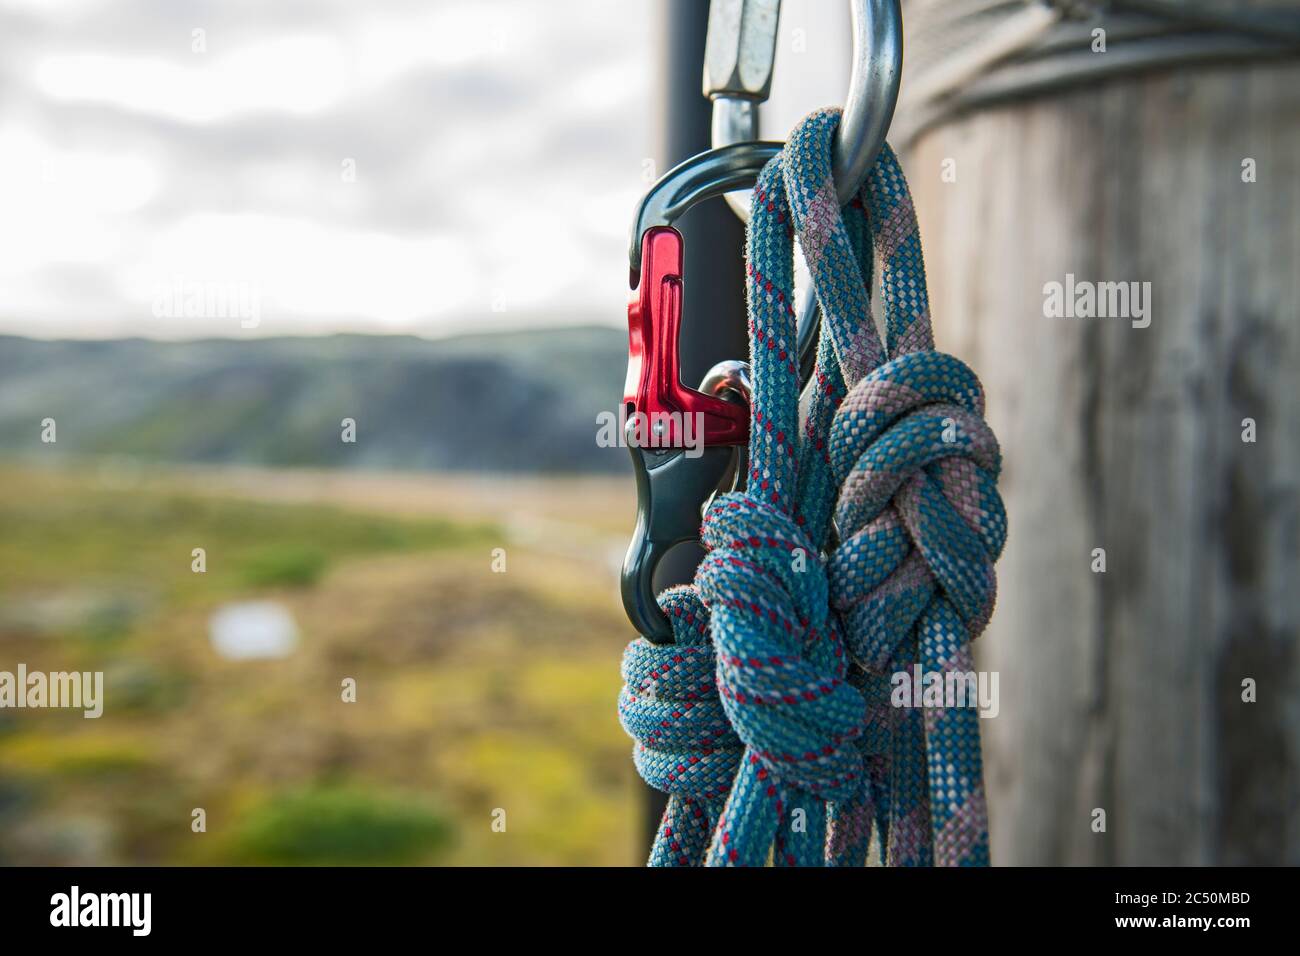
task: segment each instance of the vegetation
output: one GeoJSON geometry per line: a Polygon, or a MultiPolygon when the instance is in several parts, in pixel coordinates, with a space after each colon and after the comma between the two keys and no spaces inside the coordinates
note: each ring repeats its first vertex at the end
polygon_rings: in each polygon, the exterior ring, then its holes
{"type": "Polygon", "coordinates": [[[242,818],[231,839],[231,857],[251,863],[285,865],[320,864],[348,865],[403,862],[417,862],[447,846],[453,833],[450,821],[411,798],[377,794],[356,788],[321,787],[275,795],[242,818]]]}
{"type": "Polygon", "coordinates": [[[77,469],[0,466],[0,669],[104,671],[104,716],[94,720],[72,710],[0,710],[0,863],[627,864],[636,861],[639,804],[628,741],[615,721],[618,660],[628,630],[617,603],[609,530],[627,522],[629,489],[618,480],[530,482],[478,497],[429,477],[430,494],[409,513],[398,513],[381,478],[350,478],[345,494],[321,497],[305,475],[271,471],[226,482],[220,473],[144,471],[81,464],[77,469]],[[207,632],[214,610],[248,600],[275,602],[293,616],[300,638],[287,657],[230,661],[216,652],[207,632]],[[513,533],[519,512],[562,516],[566,550],[549,548],[545,535],[513,533]],[[505,548],[507,572],[493,573],[494,548],[505,548]],[[206,571],[192,571],[195,548],[204,548],[206,571]],[[355,703],[344,700],[344,681],[355,682],[355,703]]]}

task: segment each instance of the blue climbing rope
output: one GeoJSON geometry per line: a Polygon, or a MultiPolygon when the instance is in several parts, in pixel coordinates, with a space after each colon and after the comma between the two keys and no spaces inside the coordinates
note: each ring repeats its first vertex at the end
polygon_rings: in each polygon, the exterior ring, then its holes
{"type": "Polygon", "coordinates": [[[977,714],[973,703],[897,708],[890,706],[891,680],[920,668],[927,677],[973,674],[970,643],[987,625],[996,593],[993,565],[1005,542],[1006,518],[996,487],[1000,459],[996,441],[983,420],[983,392],[974,374],[956,358],[934,350],[919,234],[905,178],[887,145],[857,199],[841,210],[835,197],[830,156],[839,110],[820,110],[802,121],[756,184],[747,243],[749,332],[753,387],[746,491],[718,496],[705,516],[700,537],[707,551],[692,585],[667,590],[658,599],[674,630],[672,645],[633,641],[624,656],[620,719],[635,741],[634,760],[644,779],[671,796],[649,860],[655,865],[864,865],[874,834],[880,861],[892,865],[986,865],[988,842],[977,714]],[[793,246],[796,233],[824,315],[813,392],[801,429],[793,289],[793,246]],[[886,341],[871,320],[870,288],[874,260],[881,261],[886,341]]]}

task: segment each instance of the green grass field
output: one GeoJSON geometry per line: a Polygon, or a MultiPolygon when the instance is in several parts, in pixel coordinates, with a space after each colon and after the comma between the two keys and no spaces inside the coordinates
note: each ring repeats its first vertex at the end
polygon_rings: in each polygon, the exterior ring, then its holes
{"type": "Polygon", "coordinates": [[[623,864],[637,862],[638,794],[627,741],[615,719],[619,656],[628,636],[609,559],[617,527],[630,525],[629,490],[623,482],[536,480],[477,486],[473,479],[350,477],[340,485],[289,472],[220,476],[87,466],[52,470],[0,465],[0,671],[103,671],[105,715],[94,721],[73,710],[0,709],[0,863],[21,864],[100,863],[623,864]],[[223,604],[271,600],[292,613],[300,635],[295,651],[280,659],[230,660],[218,655],[208,637],[209,618],[223,604]],[[193,549],[205,549],[206,572],[192,571],[193,549]],[[505,572],[492,570],[496,548],[504,548],[505,572]],[[356,702],[344,702],[342,687],[355,680],[356,702]],[[207,828],[194,832],[199,808],[207,828]]]}

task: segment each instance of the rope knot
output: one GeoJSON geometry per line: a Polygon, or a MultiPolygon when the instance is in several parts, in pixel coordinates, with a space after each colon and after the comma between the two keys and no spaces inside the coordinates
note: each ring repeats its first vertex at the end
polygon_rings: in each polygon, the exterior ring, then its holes
{"type": "Polygon", "coordinates": [[[844,679],[847,661],[839,628],[829,611],[829,590],[824,560],[806,532],[784,511],[750,495],[738,493],[718,496],[705,518],[701,536],[708,553],[695,577],[699,592],[712,617],[721,704],[735,731],[770,776],[824,799],[842,799],[853,792],[862,773],[861,755],[853,743],[863,732],[866,705],[860,693],[844,679]]]}
{"type": "Polygon", "coordinates": [[[657,600],[672,624],[675,643],[659,646],[640,638],[626,648],[622,663],[623,686],[619,699],[619,718],[624,730],[635,739],[634,761],[639,773],[652,787],[678,796],[710,801],[723,799],[731,786],[742,747],[723,710],[715,680],[715,657],[708,630],[708,614],[695,589],[684,586],[665,590],[657,600]]]}
{"type": "Polygon", "coordinates": [[[867,670],[884,670],[938,590],[947,598],[971,641],[986,627],[995,601],[996,581],[993,566],[1006,538],[1006,515],[996,485],[1001,459],[996,439],[984,420],[984,395],[977,377],[963,362],[945,353],[929,350],[901,354],[858,381],[843,402],[832,424],[832,469],[842,489],[835,513],[841,542],[830,562],[831,599],[855,641],[851,654],[867,670]]]}
{"type": "Polygon", "coordinates": [[[831,174],[838,111],[824,109],[803,120],[757,178],[746,246],[752,391],[748,492],[715,498],[701,529],[706,554],[691,588],[661,594],[677,643],[666,648],[635,641],[624,660],[623,723],[637,741],[637,767],[652,784],[673,793],[652,852],[652,864],[763,865],[864,863],[874,841],[888,864],[988,864],[988,845],[977,712],[964,706],[892,709],[887,696],[891,670],[914,661],[928,672],[972,670],[969,641],[987,625],[996,591],[992,566],[1005,540],[1006,518],[996,487],[999,449],[984,420],[984,396],[975,375],[956,358],[935,351],[916,214],[897,158],[885,145],[859,198],[841,208],[831,174]],[[823,315],[814,389],[800,418],[793,259],[796,233],[823,315]],[[884,342],[870,317],[874,258],[883,263],[884,342]],[[829,561],[821,553],[839,539],[829,561]]]}

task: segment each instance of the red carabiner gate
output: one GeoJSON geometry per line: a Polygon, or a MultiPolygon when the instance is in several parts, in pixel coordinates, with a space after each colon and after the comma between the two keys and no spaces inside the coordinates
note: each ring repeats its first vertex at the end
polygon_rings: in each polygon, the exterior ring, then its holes
{"type": "Polygon", "coordinates": [[[650,424],[656,448],[684,448],[693,440],[707,446],[747,444],[749,420],[747,407],[687,387],[681,382],[679,348],[683,295],[683,237],[670,225],[648,228],[643,236],[640,275],[628,306],[629,338],[629,362],[623,403],[629,418],[636,413],[650,424]]]}

